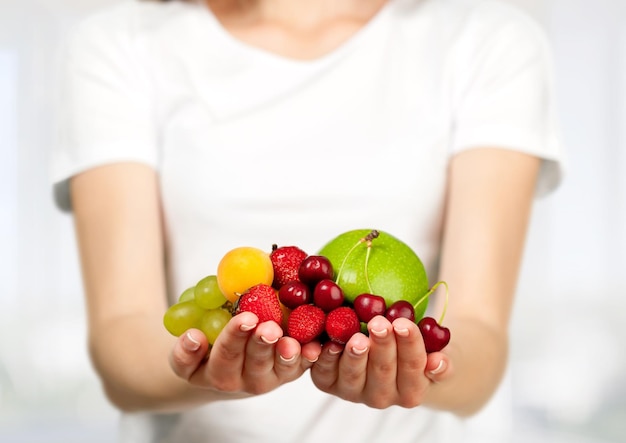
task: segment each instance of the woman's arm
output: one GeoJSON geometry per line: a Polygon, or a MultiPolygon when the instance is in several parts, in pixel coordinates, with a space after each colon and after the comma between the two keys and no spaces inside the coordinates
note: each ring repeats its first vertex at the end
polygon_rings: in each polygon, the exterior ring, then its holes
{"type": "MultiPolygon", "coordinates": [[[[472,414],[481,408],[497,388],[506,365],[508,348],[508,329],[510,314],[539,165],[539,159],[509,150],[478,148],[455,155],[450,166],[441,265],[439,278],[447,282],[450,289],[450,299],[444,323],[451,331],[452,341],[443,351],[426,355],[419,330],[415,324],[400,318],[392,324],[382,317],[374,318],[369,325],[369,338],[357,333],[347,344],[343,352],[336,345],[326,346],[312,372],[314,380],[321,389],[352,401],[362,402],[374,407],[385,407],[396,404],[410,408],[421,404],[452,411],[460,415],[472,414]]],[[[433,309],[436,314],[443,309],[443,296],[437,296],[433,309]]]]}
{"type": "MultiPolygon", "coordinates": [[[[517,152],[497,149],[473,149],[457,155],[452,161],[450,169],[449,191],[440,272],[440,279],[446,281],[450,288],[450,300],[446,322],[454,337],[446,351],[455,368],[454,375],[444,382],[435,384],[428,397],[428,404],[466,414],[475,412],[487,401],[499,384],[507,363],[509,338],[509,323],[531,210],[540,163],[538,158],[517,152]]],[[[443,300],[440,296],[434,310],[441,310],[443,300]]]]}
{"type": "Polygon", "coordinates": [[[164,264],[165,260],[163,225],[157,176],[151,168],[138,163],[120,163],[95,168],[74,177],[71,182],[71,193],[85,288],[91,358],[110,400],[122,410],[175,410],[218,399],[236,398],[268,391],[301,375],[317,357],[319,350],[312,346],[302,350],[295,340],[282,337],[282,329],[272,321],[258,325],[256,315],[249,313],[241,314],[228,324],[211,350],[211,359],[205,359],[209,343],[200,331],[193,330],[177,339],[169,335],[163,326],[162,319],[167,306],[164,264]]]}
{"type": "Polygon", "coordinates": [[[148,168],[138,164],[103,166],[78,175],[71,180],[71,193],[75,224],[78,240],[86,299],[89,339],[89,348],[94,366],[101,378],[105,391],[114,404],[123,409],[140,409],[148,402],[164,402],[168,399],[183,398],[190,389],[177,379],[167,365],[167,355],[175,341],[160,328],[160,318],[166,308],[163,239],[162,226],[156,177],[148,168]]]}

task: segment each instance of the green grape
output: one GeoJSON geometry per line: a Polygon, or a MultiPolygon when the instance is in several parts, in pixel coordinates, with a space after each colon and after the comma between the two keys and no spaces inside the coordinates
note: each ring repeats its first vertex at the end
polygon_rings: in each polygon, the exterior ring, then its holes
{"type": "Polygon", "coordinates": [[[216,309],[221,307],[227,300],[220,290],[217,282],[217,278],[215,275],[211,275],[204,278],[197,283],[194,290],[194,298],[196,303],[201,307],[205,309],[216,309]]]}
{"type": "Polygon", "coordinates": [[[198,328],[201,319],[206,311],[200,307],[193,301],[186,301],[181,303],[177,303],[168,308],[168,309],[164,315],[163,322],[166,329],[174,336],[180,336],[186,331],[191,328],[198,328]]]}
{"type": "Polygon", "coordinates": [[[214,344],[218,336],[224,327],[232,317],[231,313],[225,309],[218,308],[206,311],[200,322],[198,328],[203,331],[207,338],[208,342],[212,345],[214,344]]]}
{"type": "Polygon", "coordinates": [[[195,294],[194,296],[195,287],[191,287],[187,288],[180,296],[178,300],[178,304],[179,303],[187,301],[193,301],[195,294]]]}

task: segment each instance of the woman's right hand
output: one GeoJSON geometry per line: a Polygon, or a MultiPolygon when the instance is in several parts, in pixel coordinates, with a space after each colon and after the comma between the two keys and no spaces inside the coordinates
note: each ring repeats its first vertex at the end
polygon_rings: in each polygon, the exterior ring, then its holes
{"type": "Polygon", "coordinates": [[[242,312],[231,319],[224,328],[215,343],[210,349],[207,339],[200,330],[190,329],[178,338],[170,355],[170,365],[176,374],[195,386],[240,396],[244,394],[253,395],[263,394],[298,378],[314,364],[321,352],[320,343],[314,342],[301,346],[295,339],[283,336],[283,331],[277,323],[270,321],[259,324],[257,316],[249,312],[242,312]]]}

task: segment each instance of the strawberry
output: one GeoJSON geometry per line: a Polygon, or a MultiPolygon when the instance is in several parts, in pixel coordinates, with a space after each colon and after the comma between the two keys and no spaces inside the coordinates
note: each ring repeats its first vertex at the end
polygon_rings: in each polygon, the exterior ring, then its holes
{"type": "Polygon", "coordinates": [[[324,331],[325,319],[326,315],[322,309],[312,304],[305,304],[297,307],[290,313],[287,330],[287,334],[295,339],[302,344],[310,342],[320,336],[324,331]]]}
{"type": "Polygon", "coordinates": [[[281,325],[283,318],[283,312],[278,298],[277,291],[271,286],[264,284],[259,284],[248,289],[245,293],[241,295],[236,303],[235,312],[237,314],[245,311],[255,313],[259,319],[259,323],[272,320],[281,325]]]}
{"type": "Polygon", "coordinates": [[[270,255],[274,270],[274,280],[272,286],[277,289],[279,289],[285,284],[291,281],[299,281],[298,272],[300,265],[307,255],[303,250],[295,246],[286,246],[278,247],[277,245],[273,245],[270,255]]]}
{"type": "Polygon", "coordinates": [[[360,322],[354,310],[351,307],[343,306],[335,309],[328,313],[326,319],[325,329],[330,339],[335,342],[341,344],[345,344],[353,335],[361,330],[360,322]]]}

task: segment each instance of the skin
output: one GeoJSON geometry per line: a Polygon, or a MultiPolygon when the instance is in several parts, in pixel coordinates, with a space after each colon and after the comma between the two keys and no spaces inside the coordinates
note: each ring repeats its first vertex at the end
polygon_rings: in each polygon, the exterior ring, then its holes
{"type": "Polygon", "coordinates": [[[321,57],[335,49],[351,37],[370,21],[385,4],[387,0],[321,0],[313,2],[302,0],[207,0],[207,4],[225,29],[236,38],[248,44],[288,58],[303,60],[308,60],[321,57]]]}
{"type": "MultiPolygon", "coordinates": [[[[333,344],[322,347],[317,342],[301,346],[273,322],[259,323],[255,315],[248,312],[234,317],[225,327],[206,359],[209,346],[202,332],[192,329],[177,339],[170,336],[162,325],[162,316],[167,307],[164,262],[164,234],[157,173],[139,163],[118,163],[94,168],[75,176],[70,184],[86,294],[90,354],[111,403],[124,411],[176,411],[211,401],[245,397],[268,392],[309,372],[319,389],[345,399],[378,408],[399,405],[405,407],[425,405],[467,416],[479,410],[497,387],[506,365],[509,319],[539,163],[537,158],[516,152],[486,147],[465,151],[452,158],[449,171],[440,279],[454,288],[445,322],[452,332],[452,341],[443,351],[426,355],[420,332],[415,324],[400,318],[392,324],[378,316],[367,325],[371,336],[356,333],[344,347],[333,344]]],[[[303,58],[317,57],[344,42],[382,7],[383,2],[303,2],[275,0],[255,3],[211,2],[211,7],[232,34],[244,40],[257,36],[255,43],[282,55],[298,54],[303,58]]]]}
{"type": "MultiPolygon", "coordinates": [[[[382,317],[373,318],[368,325],[370,338],[357,333],[346,345],[347,351],[337,355],[335,346],[325,348],[312,371],[313,379],[320,389],[347,399],[382,408],[395,404],[410,407],[422,404],[451,411],[462,416],[472,415],[482,407],[497,387],[505,369],[508,350],[508,326],[539,165],[539,159],[524,154],[500,149],[477,148],[457,155],[451,160],[440,276],[453,289],[444,324],[452,330],[452,341],[443,351],[426,355],[419,330],[412,322],[399,319],[392,324],[382,317]],[[355,355],[354,350],[367,350],[355,355]]],[[[434,299],[434,313],[443,311],[443,297],[434,299]]]]}

